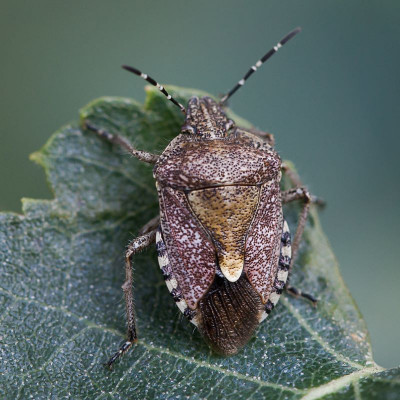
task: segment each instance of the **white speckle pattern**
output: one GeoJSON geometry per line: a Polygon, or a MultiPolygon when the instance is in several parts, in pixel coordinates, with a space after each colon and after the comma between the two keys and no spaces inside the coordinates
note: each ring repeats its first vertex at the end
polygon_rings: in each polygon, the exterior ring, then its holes
{"type": "Polygon", "coordinates": [[[271,302],[272,303],[275,305],[278,303],[280,296],[278,293],[274,292],[270,295],[269,299],[271,302]]]}
{"type": "MultiPolygon", "coordinates": [[[[166,279],[166,285],[170,293],[174,290],[180,291],[179,289],[177,280],[173,277],[172,272],[169,279],[166,279]]],[[[158,254],[158,260],[160,268],[161,269],[166,266],[169,265],[169,261],[168,256],[166,251],[163,255],[158,254]]],[[[183,314],[188,309],[188,305],[184,299],[181,299],[175,303],[180,310],[183,314]]],[[[165,248],[165,244],[164,244],[160,230],[158,230],[156,234],[156,244],[157,248],[165,248]]],[[[196,326],[198,325],[195,317],[189,321],[196,326]]]]}
{"type": "Polygon", "coordinates": [[[278,270],[278,274],[277,276],[278,280],[286,282],[288,275],[288,271],[286,271],[280,270],[279,272],[278,270]]]}
{"type": "Polygon", "coordinates": [[[187,303],[183,300],[179,300],[181,301],[176,302],[176,304],[179,309],[182,313],[184,313],[187,307],[187,303]]]}
{"type": "Polygon", "coordinates": [[[267,314],[264,310],[259,317],[259,321],[260,323],[264,321],[268,316],[268,312],[267,314]]]}
{"type": "MultiPolygon", "coordinates": [[[[290,264],[291,254],[290,232],[286,220],[284,220],[283,224],[281,245],[280,254],[280,260],[283,259],[290,264]]],[[[266,310],[269,305],[269,312],[263,311],[259,317],[260,324],[264,319],[266,319],[270,312],[279,301],[281,291],[274,291],[269,295],[268,301],[266,305],[266,310]]],[[[279,281],[286,283],[289,273],[287,264],[284,266],[279,263],[276,278],[279,281]]]]}
{"type": "Polygon", "coordinates": [[[281,255],[285,257],[291,257],[291,247],[289,246],[282,246],[281,251],[281,255]]]}
{"type": "Polygon", "coordinates": [[[248,233],[246,241],[244,269],[251,284],[261,296],[264,303],[267,301],[272,290],[279,266],[279,260],[281,245],[281,240],[283,223],[282,208],[279,183],[273,178],[268,184],[261,185],[260,198],[257,211],[252,222],[252,228],[248,233]]]}
{"type": "Polygon", "coordinates": [[[171,278],[171,272],[178,283],[181,293],[191,310],[195,310],[199,301],[204,295],[212,283],[215,275],[215,250],[210,240],[193,215],[185,193],[166,185],[159,194],[161,216],[160,220],[164,250],[160,255],[168,254],[169,262],[169,267],[168,274],[171,278]]]}
{"type": "Polygon", "coordinates": [[[176,279],[172,278],[166,281],[166,283],[167,287],[170,292],[174,289],[176,289],[178,286],[176,279]]]}
{"type": "Polygon", "coordinates": [[[167,256],[159,256],[158,259],[159,264],[160,268],[162,268],[169,264],[169,261],[167,256]]]}

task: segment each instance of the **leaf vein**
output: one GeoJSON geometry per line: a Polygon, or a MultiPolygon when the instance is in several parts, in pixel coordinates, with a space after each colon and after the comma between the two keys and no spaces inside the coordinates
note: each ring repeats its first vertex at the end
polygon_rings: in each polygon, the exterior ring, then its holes
{"type": "Polygon", "coordinates": [[[345,356],[339,353],[334,349],[316,332],[312,328],[305,319],[284,296],[281,301],[293,316],[297,319],[299,323],[311,336],[324,350],[331,354],[337,359],[350,365],[351,366],[360,370],[364,368],[364,366],[351,360],[345,356]]]}
{"type": "Polygon", "coordinates": [[[16,374],[15,376],[21,377],[23,378],[34,373],[41,371],[43,371],[48,375],[45,369],[49,364],[64,347],[69,343],[73,341],[78,337],[87,331],[91,329],[91,327],[87,326],[76,333],[68,339],[64,341],[59,345],[61,346],[56,347],[52,353],[44,363],[39,367],[35,369],[32,369],[22,374],[16,374]]]}
{"type": "MultiPolygon", "coordinates": [[[[136,359],[134,363],[126,370],[112,391],[107,394],[111,396],[112,396],[115,394],[119,387],[126,378],[132,371],[134,368],[141,360],[146,355],[145,351],[140,357],[136,359]]],[[[94,400],[96,400],[101,397],[99,397],[94,400]]]]}
{"type": "Polygon", "coordinates": [[[215,365],[210,364],[204,361],[194,359],[172,351],[157,346],[151,345],[139,339],[138,344],[146,348],[147,350],[169,355],[170,356],[178,358],[185,361],[199,366],[200,367],[204,367],[209,369],[235,378],[238,379],[250,382],[255,383],[263,387],[270,387],[287,391],[290,391],[294,393],[304,393],[304,390],[299,389],[275,383],[263,381],[255,377],[247,376],[239,372],[225,369],[215,365]]]}
{"type": "Polygon", "coordinates": [[[359,381],[362,377],[367,377],[383,370],[381,367],[376,366],[372,367],[367,367],[360,370],[331,381],[327,383],[317,387],[310,389],[302,398],[302,400],[315,400],[325,396],[331,393],[337,392],[337,391],[354,383],[359,381]]]}

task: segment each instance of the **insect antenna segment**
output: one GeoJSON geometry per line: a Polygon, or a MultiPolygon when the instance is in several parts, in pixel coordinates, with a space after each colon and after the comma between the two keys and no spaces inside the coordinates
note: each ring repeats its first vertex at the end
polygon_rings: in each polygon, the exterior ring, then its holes
{"type": "Polygon", "coordinates": [[[220,105],[224,105],[229,98],[240,88],[244,85],[247,79],[259,68],[274,54],[285,44],[296,35],[301,31],[300,26],[289,33],[279,42],[264,55],[261,59],[257,61],[255,65],[252,66],[244,76],[227,94],[222,97],[220,101],[220,105]]]}
{"type": "Polygon", "coordinates": [[[159,89],[167,98],[169,100],[174,104],[179,107],[184,114],[186,114],[186,111],[184,106],[177,101],[166,91],[164,87],[157,82],[152,78],[146,74],[145,74],[133,67],[125,65],[123,65],[122,68],[139,76],[151,84],[159,89]]]}

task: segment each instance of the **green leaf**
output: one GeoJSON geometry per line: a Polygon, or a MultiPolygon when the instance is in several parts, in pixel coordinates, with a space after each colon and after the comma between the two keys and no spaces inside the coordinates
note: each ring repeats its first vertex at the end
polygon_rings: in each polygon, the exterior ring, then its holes
{"type": "MultiPolygon", "coordinates": [[[[141,163],[73,123],[59,130],[32,159],[43,166],[54,195],[54,201],[23,199],[23,215],[5,213],[0,215],[0,397],[5,399],[30,398],[189,399],[299,399],[382,399],[397,398],[400,388],[400,369],[384,371],[373,362],[366,326],[340,276],[335,258],[321,229],[316,210],[312,211],[299,257],[292,278],[292,284],[317,296],[320,301],[315,309],[306,302],[285,295],[254,337],[238,355],[225,358],[212,354],[198,333],[181,315],[171,298],[161,276],[153,249],[134,258],[135,276],[134,290],[140,341],[110,373],[102,364],[124,339],[125,323],[121,286],[124,274],[123,255],[125,246],[143,224],[159,212],[151,168],[141,163]]],[[[179,130],[184,118],[179,111],[155,90],[149,89],[144,106],[129,99],[105,98],[94,101],[81,111],[81,119],[87,119],[94,125],[128,137],[138,148],[160,153],[179,130]]],[[[182,103],[197,91],[170,87],[182,103]]],[[[298,209],[293,207],[285,210],[293,231],[298,209]]]]}

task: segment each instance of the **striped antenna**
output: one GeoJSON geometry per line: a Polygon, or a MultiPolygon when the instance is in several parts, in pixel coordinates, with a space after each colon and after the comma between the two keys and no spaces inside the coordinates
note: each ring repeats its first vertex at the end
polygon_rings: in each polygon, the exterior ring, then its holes
{"type": "Polygon", "coordinates": [[[139,76],[151,84],[159,89],[167,98],[169,100],[173,103],[180,108],[183,113],[186,114],[186,111],[184,106],[178,102],[167,92],[163,86],[158,83],[152,78],[146,74],[145,74],[133,67],[125,65],[123,65],[122,68],[139,76]]]}
{"type": "Polygon", "coordinates": [[[220,103],[222,105],[240,88],[244,85],[246,81],[257,69],[261,67],[264,62],[266,61],[274,54],[285,44],[296,35],[301,31],[300,26],[289,33],[275,46],[271,49],[259,60],[249,70],[239,82],[233,88],[233,89],[221,98],[220,103]]]}

